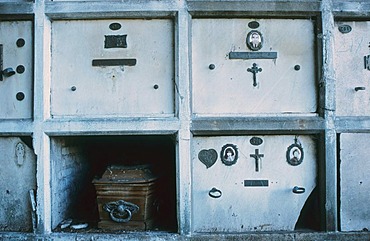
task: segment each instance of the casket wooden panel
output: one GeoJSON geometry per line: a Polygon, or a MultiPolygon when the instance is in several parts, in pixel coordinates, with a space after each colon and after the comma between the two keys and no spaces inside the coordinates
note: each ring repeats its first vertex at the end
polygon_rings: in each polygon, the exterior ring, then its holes
{"type": "Polygon", "coordinates": [[[118,230],[146,230],[154,228],[155,224],[155,214],[157,213],[158,205],[157,187],[156,182],[157,178],[152,174],[147,166],[134,166],[130,167],[124,166],[110,166],[106,170],[101,179],[95,179],[93,182],[95,186],[97,197],[97,201],[100,220],[98,227],[103,229],[118,230]],[[127,211],[125,204],[137,207],[135,210],[127,211]],[[119,218],[121,213],[123,221],[119,218]],[[113,205],[111,209],[109,209],[109,205],[113,205]],[[121,209],[122,213],[116,211],[121,209]]]}

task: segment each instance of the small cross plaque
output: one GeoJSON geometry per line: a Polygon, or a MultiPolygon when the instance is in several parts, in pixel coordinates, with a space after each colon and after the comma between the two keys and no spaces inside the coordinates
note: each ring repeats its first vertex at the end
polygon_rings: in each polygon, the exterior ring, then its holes
{"type": "Polygon", "coordinates": [[[255,149],[255,153],[254,154],[250,154],[250,157],[253,157],[255,160],[255,171],[258,172],[259,172],[261,164],[260,161],[262,161],[262,157],[264,157],[264,154],[260,154],[259,151],[259,149],[255,149]]]}

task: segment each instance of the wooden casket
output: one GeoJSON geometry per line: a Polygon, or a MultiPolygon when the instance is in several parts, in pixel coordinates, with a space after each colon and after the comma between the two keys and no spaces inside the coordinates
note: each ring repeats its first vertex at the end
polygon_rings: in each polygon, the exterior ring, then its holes
{"type": "Polygon", "coordinates": [[[154,222],[157,209],[156,183],[157,177],[151,171],[147,165],[131,166],[123,166],[115,165],[108,167],[100,179],[94,179],[93,183],[96,189],[98,209],[100,218],[100,222],[98,224],[98,228],[112,230],[149,230],[154,228],[154,222]]]}

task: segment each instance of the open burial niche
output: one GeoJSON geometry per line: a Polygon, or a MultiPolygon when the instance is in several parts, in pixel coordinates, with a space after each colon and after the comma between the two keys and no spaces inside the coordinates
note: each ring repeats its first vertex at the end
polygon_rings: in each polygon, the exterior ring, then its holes
{"type": "Polygon", "coordinates": [[[176,194],[175,147],[174,136],[75,136],[71,137],[51,137],[52,181],[51,185],[52,193],[52,228],[56,231],[96,230],[106,232],[152,230],[177,231],[176,194]]]}

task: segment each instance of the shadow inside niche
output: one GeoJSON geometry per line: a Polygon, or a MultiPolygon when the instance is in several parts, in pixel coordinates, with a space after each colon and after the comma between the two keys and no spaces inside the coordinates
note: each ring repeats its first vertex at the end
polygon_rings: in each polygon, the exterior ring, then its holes
{"type": "Polygon", "coordinates": [[[300,214],[299,218],[295,226],[294,230],[311,230],[320,231],[321,224],[320,220],[319,209],[319,202],[318,187],[315,187],[306,201],[306,202],[301,211],[300,214]]]}

